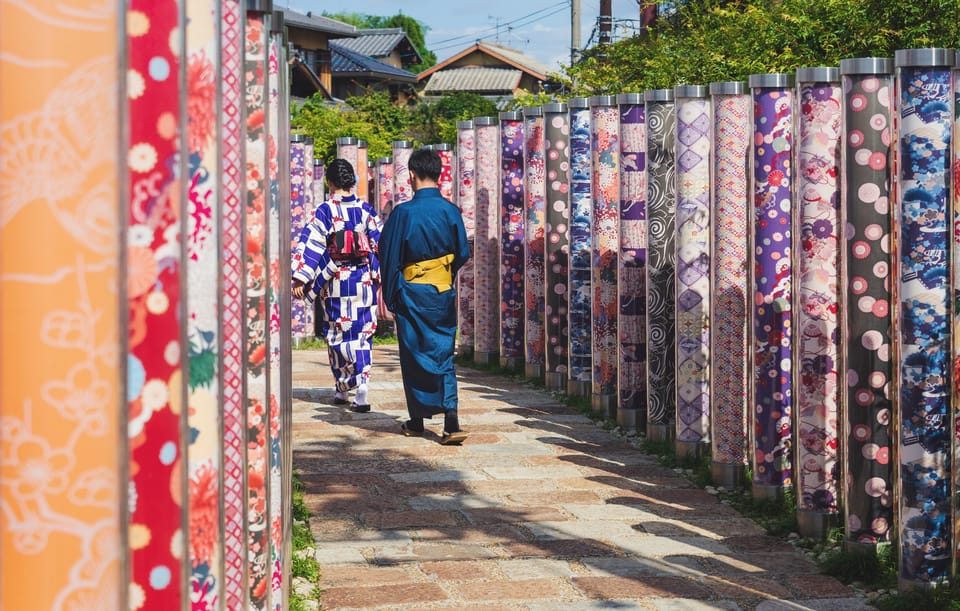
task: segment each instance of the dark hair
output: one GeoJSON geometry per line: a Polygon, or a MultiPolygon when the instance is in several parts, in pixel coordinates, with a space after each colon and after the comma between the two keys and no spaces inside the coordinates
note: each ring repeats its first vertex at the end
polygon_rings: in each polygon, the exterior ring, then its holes
{"type": "Polygon", "coordinates": [[[325,174],[326,179],[336,188],[345,190],[353,187],[357,183],[357,178],[353,167],[347,159],[340,158],[335,159],[326,167],[325,174]]]}
{"type": "Polygon", "coordinates": [[[408,169],[414,172],[419,178],[431,180],[435,182],[439,180],[442,169],[442,163],[440,157],[435,151],[426,149],[419,149],[411,154],[408,163],[408,169]]]}

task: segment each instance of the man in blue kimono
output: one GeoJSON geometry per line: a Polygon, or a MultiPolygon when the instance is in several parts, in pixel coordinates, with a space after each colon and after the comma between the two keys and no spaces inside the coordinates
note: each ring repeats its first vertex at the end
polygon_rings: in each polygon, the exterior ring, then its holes
{"type": "Polygon", "coordinates": [[[422,149],[411,154],[408,165],[414,195],[411,200],[394,207],[380,235],[379,248],[383,297],[387,308],[394,313],[405,394],[410,419],[401,426],[406,436],[422,436],[424,431],[424,419],[444,413],[444,428],[440,442],[446,445],[463,443],[467,436],[459,427],[457,382],[453,363],[457,318],[454,284],[457,272],[469,258],[469,248],[460,209],[441,196],[437,185],[442,169],[441,161],[436,152],[422,149]]]}

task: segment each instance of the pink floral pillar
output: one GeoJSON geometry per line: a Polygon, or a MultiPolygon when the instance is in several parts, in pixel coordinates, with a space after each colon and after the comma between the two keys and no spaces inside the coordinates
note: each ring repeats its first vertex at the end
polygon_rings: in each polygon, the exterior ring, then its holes
{"type": "Polygon", "coordinates": [[[498,120],[494,117],[476,117],[473,122],[476,128],[476,168],[475,257],[475,315],[474,360],[480,364],[490,364],[498,361],[500,328],[499,271],[499,203],[500,177],[499,158],[500,142],[498,120]]]}
{"type": "Polygon", "coordinates": [[[367,142],[363,140],[357,140],[357,162],[355,166],[358,179],[357,182],[357,192],[358,198],[364,201],[369,201],[370,196],[369,189],[369,178],[368,147],[367,142]]]}
{"type": "MultiPolygon", "coordinates": [[[[304,211],[303,216],[304,222],[312,218],[318,201],[315,199],[317,190],[315,177],[315,158],[313,137],[308,136],[305,141],[304,152],[304,172],[303,185],[304,211]]],[[[314,334],[313,308],[306,307],[303,318],[304,332],[304,337],[308,337],[314,334]]],[[[298,234],[294,233],[294,240],[298,239],[298,234]]]]}
{"type": "Polygon", "coordinates": [[[476,135],[472,121],[459,121],[457,125],[457,146],[455,179],[456,195],[455,202],[461,210],[471,254],[470,258],[459,272],[457,280],[458,300],[458,354],[465,358],[472,358],[475,338],[475,292],[474,288],[475,276],[475,262],[476,176],[476,135]]]}
{"type": "MultiPolygon", "coordinates": [[[[412,198],[412,190],[408,168],[408,161],[411,154],[413,145],[412,142],[404,140],[397,140],[392,143],[393,150],[394,178],[394,189],[393,206],[397,206],[412,198]]],[[[383,214],[383,222],[386,222],[389,212],[383,214]]]]}
{"type": "Polygon", "coordinates": [[[455,198],[454,175],[454,154],[452,146],[448,144],[443,143],[433,145],[432,149],[437,153],[441,161],[441,173],[438,185],[442,196],[449,201],[453,202],[455,198]]]}
{"type": "Polygon", "coordinates": [[[500,216],[499,233],[500,361],[501,366],[515,370],[522,368],[524,353],[524,278],[523,259],[524,221],[523,156],[524,134],[522,112],[501,112],[499,116],[500,128],[500,185],[497,198],[500,216]]]}
{"type": "Polygon", "coordinates": [[[524,185],[524,279],[525,376],[533,378],[542,378],[544,374],[545,332],[544,315],[545,303],[544,296],[545,198],[546,194],[543,123],[543,113],[540,107],[524,108],[524,154],[523,163],[524,185]]]}
{"type": "Polygon", "coordinates": [[[376,165],[376,196],[372,202],[378,214],[382,217],[385,211],[389,210],[392,206],[392,201],[394,190],[393,162],[391,157],[382,157],[377,160],[376,165]]]}
{"type": "Polygon", "coordinates": [[[543,107],[544,120],[545,176],[546,185],[545,246],[545,340],[546,344],[545,367],[545,381],[548,391],[566,391],[568,379],[568,321],[569,297],[568,284],[570,207],[569,202],[570,178],[570,123],[567,104],[548,104],[543,107]]]}
{"type": "Polygon", "coordinates": [[[336,140],[337,154],[337,158],[342,158],[349,162],[354,169],[357,182],[351,190],[354,195],[358,194],[360,180],[359,159],[359,153],[358,140],[353,137],[338,137],[336,140]]]}

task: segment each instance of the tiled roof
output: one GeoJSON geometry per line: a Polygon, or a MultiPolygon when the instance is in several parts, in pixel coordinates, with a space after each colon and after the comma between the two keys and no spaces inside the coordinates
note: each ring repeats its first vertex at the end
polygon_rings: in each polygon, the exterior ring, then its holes
{"type": "Polygon", "coordinates": [[[330,42],[332,65],[332,73],[334,77],[353,76],[360,76],[400,82],[413,83],[417,81],[416,75],[412,73],[350,50],[337,43],[330,42]]]}
{"type": "Polygon", "coordinates": [[[357,30],[357,37],[337,43],[346,48],[369,57],[384,57],[390,55],[396,48],[404,43],[406,48],[402,52],[415,54],[416,58],[406,58],[405,64],[412,64],[419,63],[420,58],[406,34],[402,28],[386,28],[382,29],[373,29],[357,30]]]}
{"type": "Polygon", "coordinates": [[[477,67],[470,66],[466,67],[446,69],[433,73],[424,90],[425,93],[434,93],[454,91],[485,92],[503,92],[507,94],[512,94],[519,84],[522,74],[521,70],[505,68],[477,67]]]}
{"type": "Polygon", "coordinates": [[[324,16],[310,14],[308,15],[286,8],[280,8],[284,16],[284,21],[286,25],[298,28],[327,33],[336,37],[356,37],[358,31],[356,27],[324,16]]]}
{"type": "Polygon", "coordinates": [[[422,82],[434,74],[444,71],[461,60],[477,52],[485,54],[503,63],[505,67],[512,67],[523,71],[538,80],[547,81],[551,70],[543,64],[525,55],[518,50],[482,41],[478,41],[471,46],[419,74],[418,77],[422,82]]]}
{"type": "Polygon", "coordinates": [[[533,72],[535,72],[546,77],[552,70],[547,66],[515,49],[499,45],[485,41],[480,41],[479,45],[499,54],[533,72]]]}

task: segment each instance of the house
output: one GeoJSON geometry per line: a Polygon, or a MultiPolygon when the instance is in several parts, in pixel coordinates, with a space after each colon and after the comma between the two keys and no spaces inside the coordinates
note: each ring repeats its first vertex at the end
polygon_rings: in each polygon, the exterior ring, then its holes
{"type": "Polygon", "coordinates": [[[357,30],[357,37],[339,40],[337,44],[345,49],[373,58],[397,68],[408,68],[423,62],[422,58],[405,32],[402,28],[383,28],[379,29],[363,29],[357,30]]]}
{"type": "Polygon", "coordinates": [[[303,14],[283,7],[282,11],[289,36],[291,64],[291,96],[295,98],[307,98],[318,92],[328,99],[332,99],[334,94],[331,40],[343,40],[357,37],[357,27],[332,19],[310,13],[303,14]]]}
{"type": "Polygon", "coordinates": [[[360,95],[369,91],[387,91],[393,101],[404,104],[416,96],[415,88],[418,76],[408,71],[349,49],[339,43],[330,43],[332,56],[333,88],[332,92],[335,98],[344,99],[351,96],[360,95]]]}
{"type": "Polygon", "coordinates": [[[535,93],[539,93],[552,83],[549,67],[515,49],[479,40],[473,45],[418,75],[418,79],[423,87],[422,94],[426,99],[458,91],[472,92],[496,101],[513,96],[520,89],[535,93]]]}

